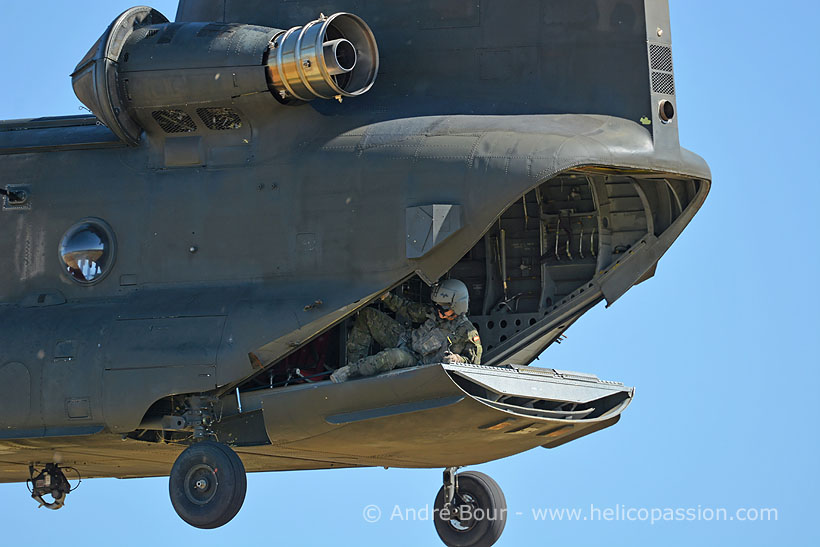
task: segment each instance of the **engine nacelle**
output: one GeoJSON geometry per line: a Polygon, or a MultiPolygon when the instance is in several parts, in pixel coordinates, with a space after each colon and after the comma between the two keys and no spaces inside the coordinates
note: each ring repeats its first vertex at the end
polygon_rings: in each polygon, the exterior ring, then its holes
{"type": "MultiPolygon", "coordinates": [[[[148,121],[162,111],[166,117],[170,107],[181,106],[197,108],[228,105],[247,94],[271,93],[281,102],[309,101],[315,98],[329,99],[360,96],[372,87],[378,71],[378,49],[372,32],[363,20],[353,14],[339,13],[287,30],[251,25],[220,23],[171,23],[159,12],[147,7],[136,7],[127,11],[115,20],[79,64],[71,76],[77,98],[122,140],[132,144],[138,143],[143,129],[151,125],[148,121]]],[[[181,127],[185,124],[178,120],[174,124],[181,127]]],[[[161,124],[168,120],[155,120],[161,124]]]]}

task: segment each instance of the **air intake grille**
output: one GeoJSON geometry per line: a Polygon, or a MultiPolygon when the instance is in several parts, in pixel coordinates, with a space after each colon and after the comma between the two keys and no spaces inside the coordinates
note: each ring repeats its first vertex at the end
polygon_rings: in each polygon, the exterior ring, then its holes
{"type": "Polygon", "coordinates": [[[673,70],[672,51],[669,46],[658,44],[649,44],[649,58],[651,71],[652,91],[660,94],[675,95],[675,87],[673,70]]]}
{"type": "Polygon", "coordinates": [[[674,78],[672,74],[663,72],[653,71],[652,74],[652,87],[654,92],[664,94],[671,95],[675,95],[675,89],[674,78]]]}
{"type": "Polygon", "coordinates": [[[650,44],[650,49],[651,69],[667,72],[673,72],[672,57],[671,47],[654,44],[650,44]]]}
{"type": "Polygon", "coordinates": [[[164,132],[169,133],[185,133],[197,131],[197,126],[191,117],[186,112],[179,110],[160,110],[152,112],[152,116],[164,132]]]}
{"type": "Polygon", "coordinates": [[[235,130],[242,128],[242,121],[237,112],[229,108],[201,108],[196,110],[199,117],[210,130],[235,130]]]}

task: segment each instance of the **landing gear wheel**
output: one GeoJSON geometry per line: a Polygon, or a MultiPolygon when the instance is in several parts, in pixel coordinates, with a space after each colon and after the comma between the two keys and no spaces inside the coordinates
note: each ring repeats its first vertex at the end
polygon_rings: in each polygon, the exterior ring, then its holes
{"type": "Polygon", "coordinates": [[[500,537],[506,524],[507,512],[506,500],[498,484],[490,477],[480,472],[468,471],[457,475],[457,489],[451,507],[446,507],[446,495],[444,485],[439,491],[435,501],[434,525],[440,538],[447,547],[491,547],[500,537]]]}
{"type": "Polygon", "coordinates": [[[172,503],[178,515],[187,523],[200,529],[210,529],[222,526],[230,521],[240,510],[246,494],[246,474],[242,462],[233,450],[226,445],[210,441],[202,441],[187,448],[177,459],[172,468],[169,483],[169,490],[172,503]]]}

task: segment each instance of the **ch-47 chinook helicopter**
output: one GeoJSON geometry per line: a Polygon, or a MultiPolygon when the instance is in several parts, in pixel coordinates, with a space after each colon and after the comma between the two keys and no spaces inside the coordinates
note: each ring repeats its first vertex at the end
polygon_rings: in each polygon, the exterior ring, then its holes
{"type": "Polygon", "coordinates": [[[53,509],[63,506],[74,470],[86,477],[170,477],[170,494],[177,513],[194,527],[215,528],[231,520],[245,500],[246,472],[372,466],[446,469],[436,503],[436,529],[446,545],[492,545],[504,530],[505,500],[497,484],[484,474],[455,470],[543,446],[550,449],[616,423],[633,396],[633,389],[589,375],[527,366],[583,314],[604,299],[610,305],[632,286],[653,276],[658,262],[704,202],[712,178],[704,160],[679,146],[668,3],[664,0],[181,0],[174,23],[150,7],[133,7],[115,19],[71,74],[75,93],[94,115],[0,122],[0,254],[8,259],[0,275],[0,482],[28,482],[37,501],[53,509]],[[470,289],[470,318],[478,328],[485,351],[482,365],[448,364],[418,366],[334,385],[327,375],[345,363],[343,350],[352,316],[390,290],[424,302],[436,280],[462,279],[470,289]]]}

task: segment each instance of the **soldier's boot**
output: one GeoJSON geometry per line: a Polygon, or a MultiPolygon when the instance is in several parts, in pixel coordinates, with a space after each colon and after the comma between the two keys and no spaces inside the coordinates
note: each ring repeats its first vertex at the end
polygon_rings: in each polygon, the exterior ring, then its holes
{"type": "Polygon", "coordinates": [[[352,377],[363,376],[369,376],[375,374],[372,362],[378,363],[379,359],[377,358],[378,354],[375,356],[364,357],[338,369],[331,374],[330,378],[333,383],[341,383],[346,381],[352,377]]]}
{"type": "Polygon", "coordinates": [[[381,355],[385,352],[381,352],[373,356],[367,356],[340,368],[331,374],[330,378],[333,383],[341,383],[347,381],[352,377],[363,376],[371,376],[383,370],[390,370],[390,368],[385,368],[383,362],[384,357],[381,355]]]}
{"type": "Polygon", "coordinates": [[[346,381],[349,379],[351,372],[351,368],[348,364],[348,366],[344,366],[338,369],[331,374],[330,378],[333,383],[341,383],[346,381]]]}

